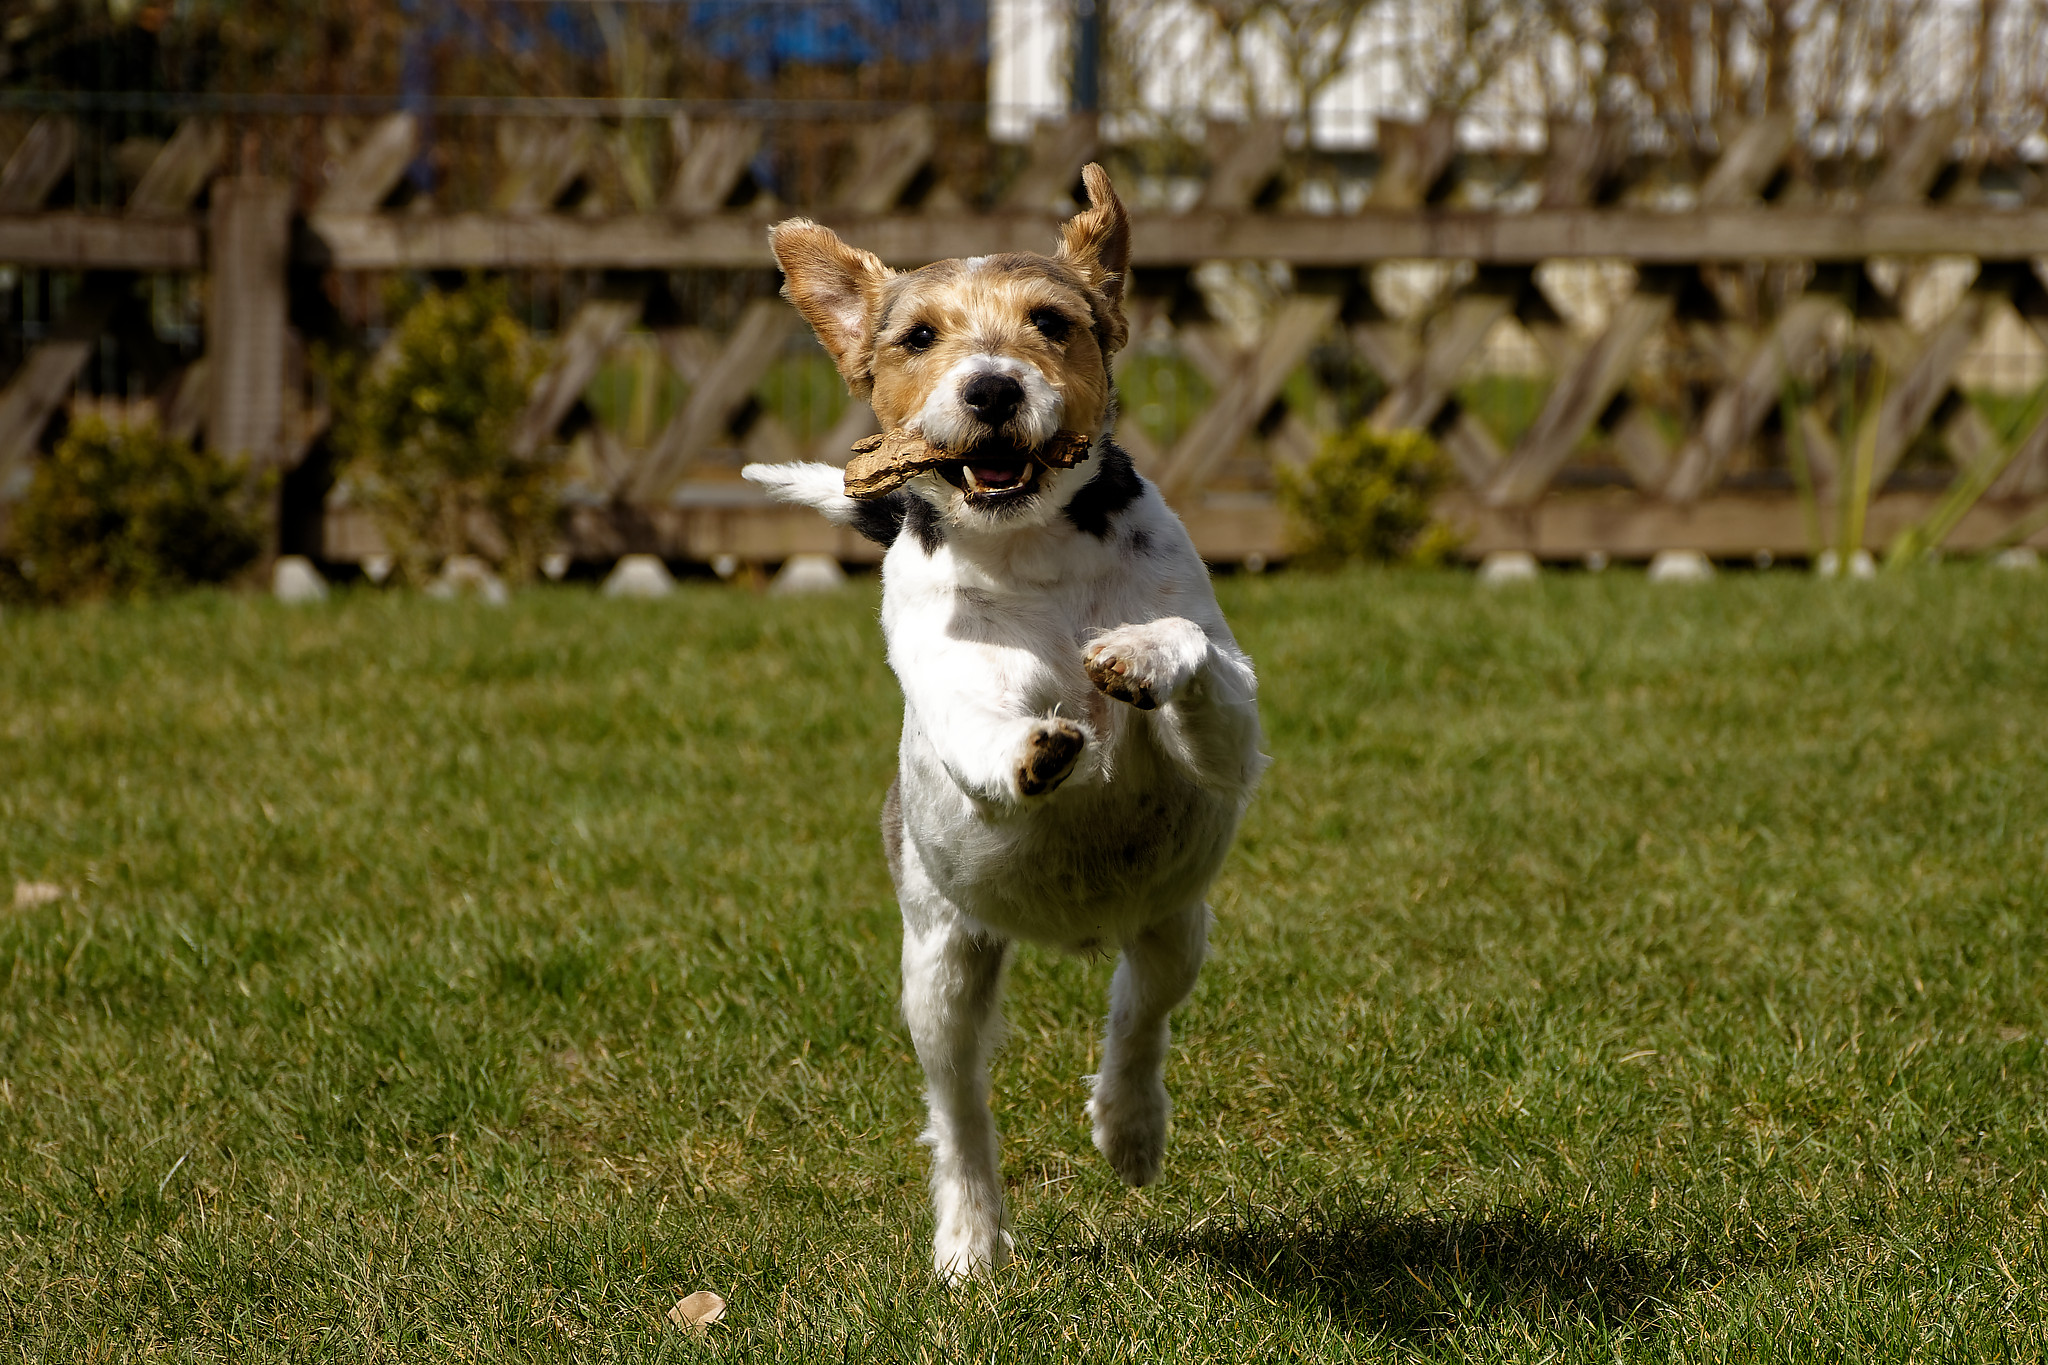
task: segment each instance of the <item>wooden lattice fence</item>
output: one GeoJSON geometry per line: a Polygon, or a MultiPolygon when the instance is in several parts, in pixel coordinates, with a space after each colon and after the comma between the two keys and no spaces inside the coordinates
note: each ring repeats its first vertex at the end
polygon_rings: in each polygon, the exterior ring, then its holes
{"type": "MultiPolygon", "coordinates": [[[[553,271],[585,280],[507,455],[524,459],[578,433],[571,548],[584,559],[648,549],[675,559],[774,561],[801,550],[868,559],[874,547],[758,499],[736,474],[745,459],[842,458],[872,420],[857,406],[817,430],[795,431],[760,399],[760,386],[802,340],[796,314],[763,287],[715,320],[678,280],[769,271],[764,224],[795,210],[818,217],[894,264],[1047,245],[1083,161],[1107,158],[1136,210],[1130,365],[1168,354],[1207,402],[1165,426],[1127,412],[1120,438],[1181,511],[1206,554],[1219,561],[1284,558],[1289,532],[1272,498],[1274,462],[1306,459],[1332,424],[1356,414],[1383,428],[1428,427],[1454,460],[1461,485],[1441,504],[1471,551],[1638,558],[1672,547],[1726,556],[1809,554],[1858,457],[1873,491],[1863,538],[1874,549],[1926,514],[1962,469],[1999,471],[1948,543],[1980,549],[2048,514],[2048,417],[2036,402],[2013,433],[2000,432],[1959,375],[1998,314],[2048,341],[2048,198],[2040,165],[1957,162],[1958,121],[1938,113],[1898,127],[1875,156],[1817,162],[1786,117],[1764,117],[1728,132],[1708,165],[1641,151],[1615,126],[1556,124],[1540,157],[1459,153],[1451,117],[1382,125],[1373,157],[1317,158],[1272,120],[1210,127],[1200,176],[1149,175],[1081,119],[1040,128],[1026,155],[982,159],[1006,169],[1001,184],[953,185],[929,173],[940,132],[930,113],[913,107],[849,132],[844,173],[822,203],[778,204],[746,187],[764,132],[757,122],[678,123],[675,172],[658,213],[594,212],[566,201],[606,141],[583,123],[498,140],[504,173],[488,204],[468,213],[387,207],[419,145],[412,118],[396,114],[362,132],[312,192],[226,169],[229,141],[218,125],[194,118],[161,148],[118,214],[46,208],[76,151],[76,128],[59,114],[38,121],[0,172],[0,263],[81,273],[65,312],[0,393],[0,505],[16,496],[52,420],[78,389],[98,335],[139,325],[122,283],[139,273],[206,272],[209,286],[204,355],[160,383],[153,401],[166,425],[267,465],[293,467],[320,438],[326,419],[307,381],[292,281],[364,271],[553,271]],[[575,416],[599,371],[628,343],[655,348],[684,396],[642,447],[575,416]],[[1471,403],[1471,380],[1508,341],[1539,358],[1527,419],[1510,431],[1471,403]],[[1884,372],[1873,438],[1843,448],[1847,398],[1824,378],[1874,364],[1884,372]],[[1570,323],[1553,276],[1558,262],[1598,262],[1628,284],[1570,323]],[[1964,283],[1917,319],[1903,303],[1941,273],[1964,283]]],[[[367,518],[335,499],[313,548],[330,560],[360,559],[381,549],[367,518]]]]}

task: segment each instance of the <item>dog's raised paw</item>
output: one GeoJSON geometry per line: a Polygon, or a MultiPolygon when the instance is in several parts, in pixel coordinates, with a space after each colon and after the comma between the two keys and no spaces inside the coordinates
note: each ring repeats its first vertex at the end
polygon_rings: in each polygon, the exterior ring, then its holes
{"type": "Polygon", "coordinates": [[[1091,642],[1083,652],[1083,666],[1092,684],[1106,695],[1142,710],[1151,710],[1171,700],[1192,675],[1207,644],[1198,627],[1178,618],[1168,618],[1139,625],[1123,625],[1091,642]]]}
{"type": "Polygon", "coordinates": [[[1043,795],[1057,788],[1072,771],[1085,744],[1085,736],[1079,726],[1065,719],[1053,718],[1037,723],[1029,733],[1016,773],[1017,785],[1021,794],[1028,797],[1043,795]]]}
{"type": "Polygon", "coordinates": [[[1144,710],[1155,709],[1158,703],[1145,675],[1132,676],[1131,661],[1116,651],[1099,647],[1084,657],[1084,666],[1091,681],[1098,690],[1111,697],[1144,710]]]}

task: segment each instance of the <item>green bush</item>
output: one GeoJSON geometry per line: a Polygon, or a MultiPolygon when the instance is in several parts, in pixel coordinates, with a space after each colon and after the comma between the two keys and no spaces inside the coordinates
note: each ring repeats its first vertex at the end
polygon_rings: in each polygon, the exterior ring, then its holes
{"type": "Polygon", "coordinates": [[[226,582],[259,558],[265,541],[264,486],[252,484],[244,471],[215,455],[168,436],[153,424],[115,426],[94,415],[77,420],[52,454],[37,466],[28,494],[16,512],[13,587],[31,598],[52,602],[156,595],[193,585],[226,582]]]}
{"type": "Polygon", "coordinates": [[[353,499],[373,516],[401,572],[416,584],[446,558],[460,554],[479,554],[515,578],[528,574],[555,539],[560,471],[549,459],[513,459],[507,445],[541,362],[539,348],[511,310],[504,285],[474,281],[455,292],[428,291],[406,311],[388,347],[367,366],[329,359],[326,367],[336,392],[335,444],[345,460],[341,473],[353,499]]]}
{"type": "Polygon", "coordinates": [[[1328,438],[1319,453],[1303,467],[1279,467],[1279,499],[1296,524],[1300,561],[1311,566],[1330,566],[1353,561],[1436,564],[1455,551],[1457,540],[1447,527],[1433,520],[1431,505],[1452,480],[1448,462],[1434,442],[1422,431],[1377,432],[1362,422],[1328,438]]]}

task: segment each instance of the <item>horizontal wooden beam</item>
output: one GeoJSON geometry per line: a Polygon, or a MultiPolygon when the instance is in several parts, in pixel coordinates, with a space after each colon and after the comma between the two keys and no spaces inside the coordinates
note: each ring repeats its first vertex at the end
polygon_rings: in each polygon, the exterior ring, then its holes
{"type": "MultiPolygon", "coordinates": [[[[569,513],[567,542],[573,556],[598,562],[627,553],[653,553],[672,560],[706,562],[726,553],[745,561],[777,562],[797,553],[827,553],[850,563],[879,562],[883,549],[846,529],[834,527],[813,511],[770,503],[750,486],[709,489],[710,496],[692,500],[687,484],[678,505],[658,508],[579,507],[569,513]]],[[[1253,554],[1272,561],[1285,555],[1285,522],[1280,510],[1271,506],[1196,508],[1181,516],[1201,553],[1213,562],[1240,562],[1253,554]]],[[[322,555],[333,562],[353,562],[387,552],[370,514],[356,507],[336,507],[325,512],[322,555]]]]}
{"type": "Polygon", "coordinates": [[[0,264],[57,269],[163,271],[200,269],[204,262],[203,231],[198,219],[143,220],[67,211],[16,215],[0,215],[0,264]]]}
{"type": "MultiPolygon", "coordinates": [[[[1134,215],[1133,265],[1166,267],[1226,258],[1283,259],[1297,266],[1348,266],[1390,259],[1431,258],[1520,265],[1565,258],[1616,257],[1650,264],[1729,260],[1858,260],[1874,255],[1964,254],[2003,260],[2048,254],[2048,209],[1989,210],[1907,205],[1859,210],[1741,206],[1671,213],[1599,208],[1544,209],[1521,213],[1461,210],[1372,210],[1328,216],[1241,211],[1134,215]]],[[[683,219],[652,214],[589,219],[557,215],[315,215],[304,248],[316,262],[340,268],[759,268],[771,265],[764,218],[736,213],[683,219]]],[[[1050,251],[1058,219],[1047,213],[819,215],[843,235],[897,266],[1000,251],[1050,251]]]]}
{"type": "MultiPolygon", "coordinates": [[[[1497,551],[1526,551],[1541,559],[1568,562],[1596,552],[1614,560],[1645,559],[1664,549],[1690,549],[1721,558],[1746,558],[1761,551],[1780,557],[1805,557],[1815,550],[1808,537],[1808,520],[1798,498],[1790,493],[1724,492],[1686,505],[1654,500],[1626,490],[1598,493],[1556,494],[1521,509],[1489,507],[1465,491],[1448,495],[1438,506],[1439,515],[1464,534],[1463,551],[1474,557],[1497,551]]],[[[2020,520],[2048,506],[2048,498],[1977,503],[1944,543],[1952,551],[1969,552],[1987,549],[2020,520]]],[[[1890,492],[1873,500],[1865,524],[1864,547],[1880,554],[1901,531],[1924,520],[1942,497],[1939,491],[1890,492]]],[[[1834,513],[1823,508],[1819,520],[1824,529],[1835,525],[1834,513]]],[[[2048,545],[2048,529],[2028,543],[2048,545]]]]}
{"type": "MultiPolygon", "coordinates": [[[[2048,254],[2048,210],[1968,211],[1926,206],[1862,211],[1749,208],[1666,214],[1602,209],[1535,211],[1519,214],[1460,211],[1365,211],[1349,217],[1240,213],[1136,216],[1134,265],[1184,265],[1225,258],[1285,259],[1298,266],[1359,265],[1387,259],[1430,258],[1513,264],[1580,257],[1620,257],[1648,264],[1747,259],[1857,260],[1873,255],[1959,254],[2013,260],[2048,254]]],[[[679,219],[656,214],[587,219],[555,215],[315,215],[297,250],[303,262],[343,269],[460,268],[767,268],[766,220],[736,214],[679,219]]],[[[203,229],[196,219],[138,220],[68,211],[0,216],[0,263],[63,269],[190,270],[204,265],[203,229]]],[[[1016,214],[826,217],[843,235],[898,265],[1008,250],[1050,250],[1057,221],[1052,215],[1016,214]]]]}
{"type": "MultiPolygon", "coordinates": [[[[1463,492],[1446,496],[1438,511],[1467,535],[1461,550],[1471,559],[1499,550],[1529,551],[1545,561],[1570,562],[1596,552],[1616,561],[1646,560],[1662,549],[1689,548],[1723,559],[1745,559],[1763,550],[1783,559],[1810,555],[1803,509],[1791,494],[1729,493],[1681,506],[1627,494],[1563,494],[1523,509],[1490,509],[1463,492]]],[[[569,544],[579,558],[602,560],[633,551],[702,563],[722,554],[769,563],[803,552],[828,553],[855,564],[879,560],[881,549],[805,510],[768,504],[742,497],[657,509],[581,508],[572,513],[569,544]]],[[[1276,506],[1195,506],[1181,514],[1201,554],[1212,563],[1234,563],[1255,556],[1275,563],[1291,553],[1286,519],[1276,506]]],[[[1944,543],[1953,552],[1986,550],[2018,522],[2048,507],[2048,498],[1980,502],[1944,543]]],[[[1866,527],[1866,547],[1880,554],[1900,530],[1924,520],[1941,495],[1933,492],[1898,492],[1874,500],[1866,527]]],[[[324,556],[349,563],[385,551],[372,523],[359,509],[337,508],[326,515],[324,556]]],[[[2026,542],[2048,549],[2048,527],[2026,542]]]]}

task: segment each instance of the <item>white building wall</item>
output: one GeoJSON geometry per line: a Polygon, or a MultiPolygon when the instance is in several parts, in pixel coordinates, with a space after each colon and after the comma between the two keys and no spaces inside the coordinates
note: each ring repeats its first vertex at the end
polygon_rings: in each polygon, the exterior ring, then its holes
{"type": "Polygon", "coordinates": [[[1071,53],[1070,0],[989,0],[989,134],[998,141],[1025,141],[1038,121],[1062,117],[1068,106],[1071,53]]]}
{"type": "MultiPolygon", "coordinates": [[[[1314,145],[1335,150],[1372,147],[1379,118],[1416,119],[1434,99],[1450,95],[1462,110],[1458,141],[1467,148],[1541,148],[1548,109],[1582,116],[1591,110],[1592,51],[1581,53],[1560,33],[1542,28],[1538,10],[1501,5],[1491,27],[1469,41],[1463,27],[1470,0],[1383,0],[1368,9],[1334,64],[1320,52],[1314,65],[1336,68],[1313,94],[1301,131],[1314,145]],[[1515,53],[1469,92],[1480,70],[1472,54],[1490,45],[1515,53]]],[[[1301,119],[1300,92],[1270,10],[1256,11],[1233,43],[1210,6],[1191,0],[1109,0],[1108,22],[1122,26],[1118,47],[1146,53],[1127,107],[1105,107],[1110,138],[1135,137],[1169,124],[1197,136],[1205,119],[1241,119],[1255,113],[1301,119]]],[[[1809,135],[1824,153],[1852,138],[1875,138],[1874,115],[1891,107],[1922,111],[1969,97],[1975,27],[1982,19],[1977,0],[1899,0],[1907,58],[1880,84],[1858,75],[1855,56],[1843,68],[1829,10],[1797,40],[1795,88],[1810,113],[1809,135]]],[[[990,132],[1000,140],[1022,140],[1038,121],[1063,115],[1068,103],[1072,0],[990,0],[990,132]]],[[[2026,124],[2036,111],[2027,93],[2048,84],[2048,48],[2033,39],[2048,29],[2048,0],[2012,0],[1994,9],[1989,80],[2026,124]]],[[[2040,154],[2044,134],[2016,128],[2023,151],[2040,154]]],[[[1723,79],[1744,80],[1741,41],[1723,79]]]]}

